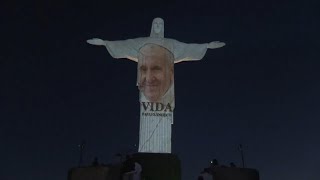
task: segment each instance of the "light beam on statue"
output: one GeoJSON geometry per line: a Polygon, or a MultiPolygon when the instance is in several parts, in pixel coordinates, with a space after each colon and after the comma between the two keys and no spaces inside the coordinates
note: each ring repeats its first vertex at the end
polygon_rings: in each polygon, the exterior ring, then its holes
{"type": "Polygon", "coordinates": [[[137,71],[137,83],[140,93],[140,121],[139,144],[139,152],[160,153],[171,153],[171,127],[173,123],[173,111],[175,106],[174,97],[174,63],[178,63],[184,61],[192,61],[202,59],[208,49],[213,49],[223,47],[225,43],[217,41],[202,44],[186,43],[180,42],[174,39],[164,38],[164,21],[160,17],[153,20],[150,37],[143,37],[132,39],[113,41],[102,40],[97,38],[87,40],[88,44],[105,46],[110,54],[114,58],[124,58],[138,62],[137,71]]]}

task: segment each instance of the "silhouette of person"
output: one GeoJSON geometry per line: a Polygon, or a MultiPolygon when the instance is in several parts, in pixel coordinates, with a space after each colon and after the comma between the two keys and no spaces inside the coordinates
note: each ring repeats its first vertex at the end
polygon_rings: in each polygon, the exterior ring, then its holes
{"type": "Polygon", "coordinates": [[[230,164],[230,167],[234,167],[233,168],[237,166],[232,162],[230,164]]]}

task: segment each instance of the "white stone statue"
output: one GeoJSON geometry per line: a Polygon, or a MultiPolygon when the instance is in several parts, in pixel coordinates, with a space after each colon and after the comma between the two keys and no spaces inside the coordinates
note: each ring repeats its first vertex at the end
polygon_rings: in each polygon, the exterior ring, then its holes
{"type": "Polygon", "coordinates": [[[110,41],[95,38],[86,41],[90,44],[95,45],[105,46],[112,57],[117,58],[126,58],[138,62],[138,68],[137,85],[140,91],[140,121],[139,144],[139,152],[158,153],[171,153],[171,127],[173,123],[173,111],[175,106],[174,99],[174,88],[173,67],[174,63],[178,63],[184,61],[190,61],[202,59],[208,49],[213,49],[223,47],[225,43],[217,41],[200,44],[185,43],[164,37],[164,21],[160,18],[155,18],[153,21],[150,36],[124,40],[110,41]]]}

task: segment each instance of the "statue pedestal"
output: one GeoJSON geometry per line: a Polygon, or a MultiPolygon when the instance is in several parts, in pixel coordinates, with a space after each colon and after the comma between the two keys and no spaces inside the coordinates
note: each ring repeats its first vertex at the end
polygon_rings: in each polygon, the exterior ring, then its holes
{"type": "Polygon", "coordinates": [[[242,168],[224,167],[216,167],[211,169],[211,173],[213,174],[213,179],[218,180],[259,180],[259,173],[257,170],[248,168],[242,168]]]}
{"type": "Polygon", "coordinates": [[[165,153],[137,153],[132,155],[132,159],[140,164],[142,168],[142,171],[141,176],[143,180],[181,180],[181,170],[180,161],[177,155],[173,154],[165,153]]]}

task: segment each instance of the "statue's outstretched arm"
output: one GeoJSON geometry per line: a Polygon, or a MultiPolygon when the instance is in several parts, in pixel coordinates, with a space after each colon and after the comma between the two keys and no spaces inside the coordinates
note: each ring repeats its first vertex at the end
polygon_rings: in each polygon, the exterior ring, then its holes
{"type": "Polygon", "coordinates": [[[99,45],[106,46],[106,42],[103,40],[98,38],[95,38],[87,40],[87,44],[88,43],[92,45],[99,45]]]}
{"type": "Polygon", "coordinates": [[[207,48],[212,49],[218,48],[222,47],[226,45],[224,42],[214,41],[209,43],[208,42],[207,48]]]}
{"type": "Polygon", "coordinates": [[[120,58],[124,58],[132,60],[136,62],[138,61],[137,58],[140,45],[142,40],[138,40],[141,38],[134,39],[120,40],[111,41],[103,40],[98,38],[95,38],[87,40],[87,44],[88,43],[92,45],[105,46],[111,56],[118,59],[120,58]]]}

